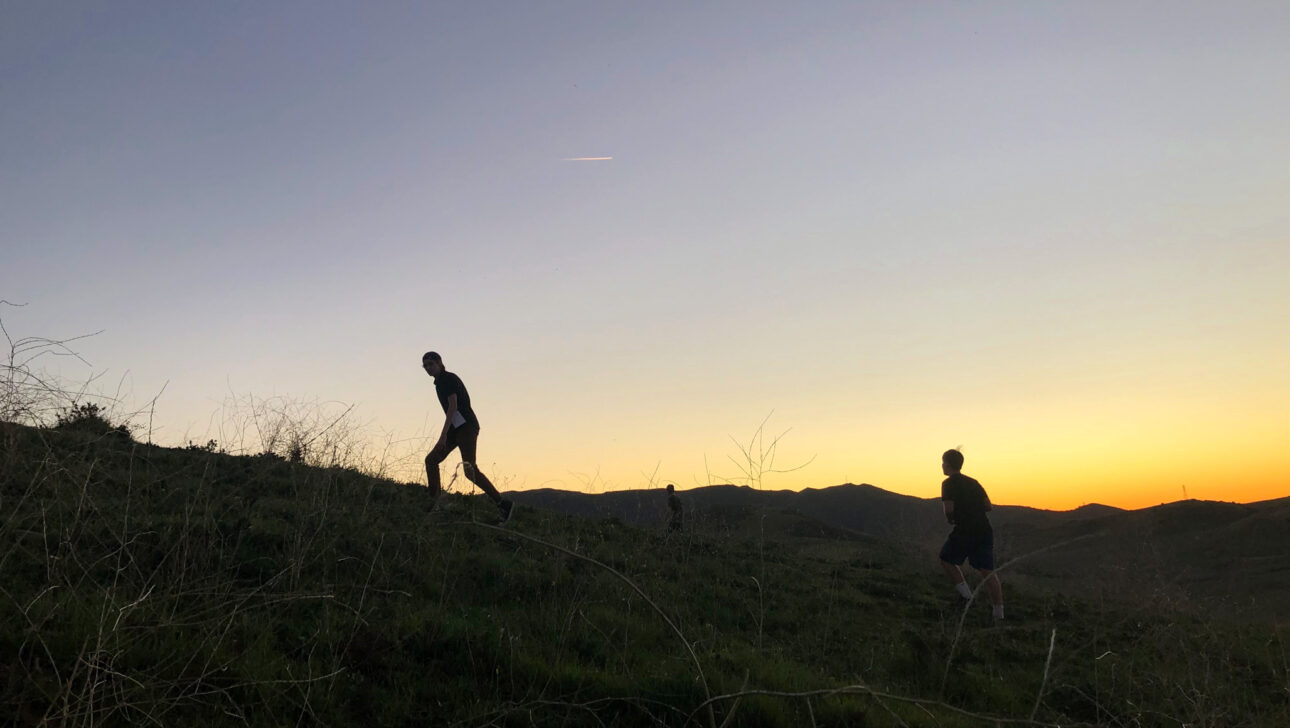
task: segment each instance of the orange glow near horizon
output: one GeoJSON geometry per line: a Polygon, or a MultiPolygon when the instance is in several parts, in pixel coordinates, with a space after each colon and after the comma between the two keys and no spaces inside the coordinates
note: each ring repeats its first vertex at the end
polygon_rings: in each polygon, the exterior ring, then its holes
{"type": "MultiPolygon", "coordinates": [[[[1187,499],[1248,503],[1290,496],[1290,482],[1265,443],[1252,443],[1251,447],[1229,450],[1219,444],[1207,449],[1133,442],[1117,448],[1100,442],[1086,447],[1072,446],[1039,452],[989,452],[983,447],[964,447],[968,456],[964,472],[980,480],[996,503],[1052,510],[1068,510],[1095,503],[1131,510],[1187,499]]],[[[597,464],[561,469],[561,463],[534,456],[528,473],[511,474],[509,487],[517,489],[550,488],[595,493],[676,484],[681,491],[716,483],[746,483],[724,454],[695,460],[692,468],[675,467],[667,463],[641,462],[638,466],[614,466],[608,458],[597,464]]],[[[821,456],[798,472],[765,474],[761,486],[767,490],[797,490],[865,483],[896,493],[922,498],[938,498],[942,475],[939,470],[939,445],[929,445],[917,453],[894,447],[887,450],[888,459],[852,463],[821,456]]],[[[777,465],[790,466],[806,461],[811,454],[803,448],[782,448],[777,465]]],[[[498,472],[506,478],[505,466],[497,465],[498,472]]],[[[562,456],[577,457],[573,451],[562,456]]]]}
{"type": "MultiPolygon", "coordinates": [[[[992,463],[990,468],[965,467],[964,472],[981,480],[995,503],[1059,511],[1070,510],[1093,503],[1131,510],[1187,499],[1249,503],[1290,496],[1290,482],[1267,462],[1225,471],[1222,466],[1192,469],[1183,480],[1168,472],[1144,472],[1136,468],[1118,468],[1114,474],[1095,467],[1052,471],[1019,467],[1009,471],[1007,463],[992,463]]],[[[942,476],[935,466],[917,474],[888,477],[867,477],[794,474],[766,475],[762,487],[766,490],[787,490],[820,489],[849,483],[866,484],[904,495],[929,499],[938,498],[942,476]]],[[[600,466],[551,474],[552,478],[540,481],[511,482],[503,488],[527,489],[544,488],[594,493],[647,488],[650,484],[648,468],[629,472],[600,466]]],[[[658,488],[670,482],[683,491],[706,486],[702,471],[689,478],[658,476],[653,485],[658,488]]],[[[740,479],[713,477],[711,484],[741,483],[740,479]]],[[[499,471],[501,481],[508,481],[506,472],[499,471]]]]}
{"type": "MultiPolygon", "coordinates": [[[[1129,510],[1134,510],[1186,499],[1249,503],[1290,496],[1290,480],[1276,471],[1271,463],[1249,463],[1243,468],[1226,469],[1221,465],[1192,468],[1180,479],[1175,468],[1160,473],[1118,464],[1113,471],[1090,465],[1080,469],[1049,470],[997,462],[986,468],[964,467],[964,472],[981,480],[995,504],[1063,511],[1094,503],[1129,510]]],[[[762,487],[766,490],[787,490],[820,489],[849,483],[870,485],[899,494],[928,499],[938,498],[942,475],[935,466],[916,474],[888,477],[859,477],[795,474],[766,475],[762,487]]],[[[595,493],[646,488],[649,483],[645,469],[625,474],[629,477],[619,480],[623,472],[605,467],[566,472],[544,482],[524,483],[519,489],[546,488],[595,493]]],[[[694,479],[657,477],[656,488],[672,481],[682,491],[705,486],[704,473],[698,473],[694,479]]],[[[738,479],[714,477],[710,484],[742,483],[738,479]]],[[[935,465],[937,452],[928,461],[935,465]]]]}
{"type": "MultiPolygon", "coordinates": [[[[996,503],[1064,511],[1093,503],[1131,510],[1185,499],[1252,502],[1290,496],[1290,483],[1279,457],[1287,433],[1281,408],[1269,406],[1259,396],[1279,398],[1276,388],[1214,398],[1184,399],[1138,392],[1138,396],[1061,397],[986,407],[974,402],[948,406],[924,402],[856,418],[850,411],[778,413],[766,426],[765,441],[786,432],[777,449],[775,468],[788,469],[810,461],[806,467],[786,473],[766,473],[761,486],[768,490],[797,490],[863,482],[896,493],[925,498],[939,498],[939,456],[945,449],[961,446],[966,458],[964,472],[980,480],[996,503]],[[804,422],[790,427],[788,416],[804,422]]],[[[716,423],[688,422],[663,431],[645,424],[634,427],[607,415],[602,422],[592,419],[558,446],[533,450],[529,426],[500,423],[489,434],[489,453],[497,453],[501,473],[508,463],[524,463],[523,472],[513,472],[511,487],[521,489],[544,487],[593,492],[643,488],[673,481],[681,490],[742,480],[728,457],[738,454],[736,443],[746,446],[750,432],[716,423]]]]}

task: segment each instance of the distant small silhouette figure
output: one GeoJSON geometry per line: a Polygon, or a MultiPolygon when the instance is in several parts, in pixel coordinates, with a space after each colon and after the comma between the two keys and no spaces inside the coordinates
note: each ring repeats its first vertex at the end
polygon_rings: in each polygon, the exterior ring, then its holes
{"type": "Polygon", "coordinates": [[[514,503],[503,498],[486,476],[477,469],[477,441],[480,430],[479,421],[471,406],[470,397],[463,382],[456,374],[446,371],[439,353],[429,351],[422,356],[422,367],[434,380],[437,397],[445,413],[445,422],[437,443],[425,459],[428,486],[433,500],[437,500],[441,490],[439,465],[455,448],[459,448],[466,477],[483,491],[498,506],[501,524],[509,521],[514,503]]]}
{"type": "Polygon", "coordinates": [[[941,550],[939,556],[943,569],[963,599],[970,599],[972,593],[959,566],[966,560],[982,575],[989,593],[995,619],[1000,620],[1004,617],[1002,588],[994,569],[993,530],[986,513],[992,508],[988,495],[979,482],[961,473],[964,458],[959,450],[948,450],[942,456],[942,472],[948,477],[943,481],[941,498],[947,521],[954,527],[941,550]]]}
{"type": "Polygon", "coordinates": [[[668,527],[668,531],[678,531],[682,530],[683,522],[683,508],[680,498],[676,495],[674,485],[669,483],[666,488],[668,495],[668,505],[670,513],[668,527]]]}

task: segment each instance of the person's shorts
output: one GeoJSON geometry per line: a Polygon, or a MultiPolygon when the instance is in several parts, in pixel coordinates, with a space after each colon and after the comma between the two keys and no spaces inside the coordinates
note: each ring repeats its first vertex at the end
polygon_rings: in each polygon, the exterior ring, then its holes
{"type": "Polygon", "coordinates": [[[994,570],[994,563],[993,534],[992,529],[977,533],[962,533],[956,528],[950,535],[941,549],[939,556],[942,561],[961,566],[965,559],[969,561],[972,567],[981,570],[994,570]]]}

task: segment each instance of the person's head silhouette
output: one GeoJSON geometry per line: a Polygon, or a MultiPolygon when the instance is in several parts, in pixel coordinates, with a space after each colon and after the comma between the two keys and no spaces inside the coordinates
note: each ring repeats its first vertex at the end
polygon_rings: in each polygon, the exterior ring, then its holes
{"type": "Polygon", "coordinates": [[[961,471],[964,461],[964,456],[958,449],[951,449],[942,454],[942,470],[945,475],[950,475],[961,471]]]}

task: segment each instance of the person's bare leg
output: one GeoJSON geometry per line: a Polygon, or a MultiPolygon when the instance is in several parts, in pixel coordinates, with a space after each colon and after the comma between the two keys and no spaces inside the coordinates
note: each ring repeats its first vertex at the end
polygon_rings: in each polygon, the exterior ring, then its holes
{"type": "Polygon", "coordinates": [[[1003,605],[1003,598],[1001,584],[997,576],[992,570],[982,569],[978,569],[984,580],[993,606],[1000,607],[1003,605]]]}
{"type": "Polygon", "coordinates": [[[961,582],[965,582],[965,578],[959,566],[948,562],[942,561],[941,564],[948,578],[950,579],[951,583],[956,585],[961,582]]]}
{"type": "Polygon", "coordinates": [[[958,593],[964,600],[971,599],[972,593],[959,566],[945,561],[941,561],[943,569],[958,593]]]}

